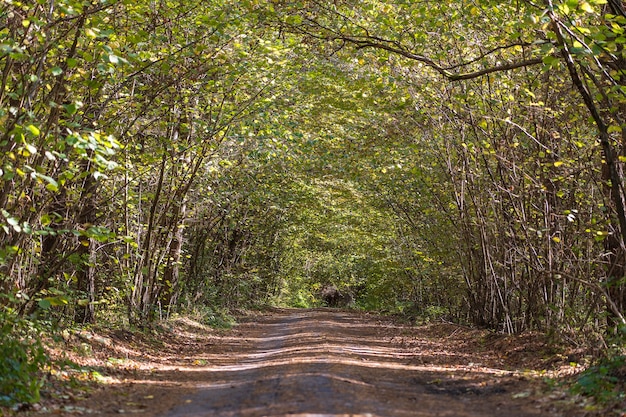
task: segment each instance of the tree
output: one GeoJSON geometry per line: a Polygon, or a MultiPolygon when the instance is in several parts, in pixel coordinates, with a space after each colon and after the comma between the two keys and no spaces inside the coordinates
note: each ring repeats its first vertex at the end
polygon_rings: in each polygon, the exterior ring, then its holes
{"type": "MultiPolygon", "coordinates": [[[[357,5],[339,2],[328,5],[314,2],[306,5],[287,3],[277,12],[271,8],[272,16],[281,28],[320,41],[336,54],[349,44],[358,51],[375,50],[371,59],[380,59],[406,69],[402,76],[427,67],[450,81],[459,82],[487,79],[460,87],[464,98],[477,84],[491,87],[509,89],[516,84],[505,81],[519,70],[537,74],[536,66],[545,74],[558,73],[561,61],[565,64],[570,81],[576,86],[599,131],[603,162],[598,158],[597,166],[602,168],[610,203],[606,219],[607,231],[601,231],[611,260],[606,269],[609,283],[606,290],[602,284],[583,282],[594,291],[600,291],[606,299],[611,313],[623,324],[622,289],[623,285],[622,250],[624,240],[622,232],[623,207],[621,163],[614,148],[617,144],[611,134],[619,131],[619,103],[622,94],[618,82],[621,58],[622,6],[615,3],[600,11],[602,2],[568,1],[555,6],[547,1],[545,10],[531,3],[505,3],[494,1],[481,1],[471,6],[469,13],[463,14],[463,5],[434,5],[427,9],[422,5],[390,5],[383,2],[368,2],[357,5]],[[392,56],[398,56],[409,61],[397,62],[392,56]],[[598,95],[599,103],[594,102],[593,89],[598,95]],[[494,36],[493,27],[499,27],[498,36],[494,36]],[[463,32],[461,37],[451,35],[463,32]]],[[[556,254],[553,244],[562,242],[555,220],[559,190],[554,189],[553,174],[548,174],[540,183],[547,193],[545,214],[548,225],[547,257],[562,256],[563,252],[556,254]]],[[[481,250],[468,249],[468,253],[488,263],[477,270],[478,278],[474,284],[487,283],[485,274],[493,274],[493,284],[497,284],[496,273],[488,256],[497,243],[485,235],[483,230],[470,227],[465,238],[479,236],[481,250]]],[[[469,301],[474,307],[490,309],[489,303],[501,304],[505,315],[494,319],[500,323],[505,316],[509,331],[516,327],[511,323],[508,291],[497,286],[494,294],[476,299],[476,287],[468,281],[469,301]]],[[[486,121],[494,118],[480,115],[482,109],[494,110],[490,102],[476,103],[463,99],[467,104],[476,106],[478,117],[468,108],[452,109],[454,118],[464,119],[470,129],[479,132],[490,126],[486,121]]],[[[477,215],[484,220],[487,214],[500,212],[510,219],[510,210],[519,215],[523,213],[510,206],[494,207],[485,212],[484,202],[473,200],[477,215]]],[[[526,134],[551,153],[546,163],[560,167],[563,161],[555,160],[554,143],[546,144],[535,135],[526,134]]],[[[556,275],[551,260],[548,267],[550,284],[544,288],[544,294],[554,294],[556,275]]],[[[492,179],[505,166],[501,160],[492,168],[486,160],[485,168],[492,179]]],[[[528,134],[523,124],[512,121],[510,115],[501,117],[504,122],[528,134]]],[[[467,209],[462,190],[457,189],[457,203],[462,211],[467,209]]],[[[459,95],[443,97],[453,103],[458,103],[459,95]]],[[[500,156],[496,146],[486,151],[500,156]]],[[[511,186],[510,182],[502,178],[503,186],[511,186]]],[[[421,75],[419,81],[427,80],[429,75],[421,75]]],[[[549,295],[543,302],[551,303],[549,295]]],[[[460,183],[468,184],[467,177],[460,183]]],[[[492,89],[483,94],[492,95],[492,89]]],[[[546,270],[543,265],[538,272],[546,270]]]]}

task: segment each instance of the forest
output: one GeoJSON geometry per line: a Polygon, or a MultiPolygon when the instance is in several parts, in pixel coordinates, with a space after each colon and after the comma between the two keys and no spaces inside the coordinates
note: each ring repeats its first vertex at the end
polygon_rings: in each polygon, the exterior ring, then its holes
{"type": "Polygon", "coordinates": [[[39,383],[31,373],[47,361],[38,334],[60,332],[62,328],[112,323],[143,329],[164,318],[193,311],[209,314],[268,305],[310,307],[326,304],[465,324],[509,334],[538,331],[559,342],[593,347],[599,358],[624,358],[626,318],[626,6],[619,0],[468,0],[449,2],[422,0],[211,0],[2,0],[0,6],[0,362],[0,403],[35,399],[39,383]]]}

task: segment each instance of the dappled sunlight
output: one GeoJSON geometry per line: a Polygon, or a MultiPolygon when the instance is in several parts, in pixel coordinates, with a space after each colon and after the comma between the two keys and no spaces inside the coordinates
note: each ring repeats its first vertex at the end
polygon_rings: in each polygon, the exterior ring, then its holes
{"type": "Polygon", "coordinates": [[[128,356],[124,359],[110,360],[101,369],[103,374],[112,374],[122,366],[129,371],[101,380],[109,389],[122,391],[132,386],[137,398],[128,404],[146,404],[146,399],[159,398],[161,409],[171,409],[162,417],[239,416],[253,417],[290,415],[313,416],[431,416],[430,410],[437,408],[442,416],[538,416],[534,408],[504,410],[514,394],[521,392],[520,398],[527,398],[525,383],[533,377],[525,371],[503,366],[493,354],[481,355],[473,349],[460,348],[468,342],[453,329],[443,337],[422,335],[423,328],[402,326],[377,316],[372,317],[329,310],[284,310],[253,319],[245,319],[232,330],[218,332],[189,323],[180,323],[185,331],[173,327],[174,337],[163,345],[161,355],[155,350],[144,351],[147,342],[129,343],[111,347],[117,356],[128,356]]]}
{"type": "Polygon", "coordinates": [[[314,355],[310,356],[287,359],[274,359],[251,363],[246,363],[235,365],[203,366],[162,366],[161,368],[167,370],[175,370],[183,372],[218,372],[222,374],[230,372],[235,372],[247,370],[267,370],[280,366],[309,364],[318,365],[344,365],[362,368],[412,371],[419,372],[462,372],[495,375],[512,375],[514,372],[498,369],[474,366],[464,366],[410,365],[393,362],[386,362],[357,359],[326,357],[320,352],[318,358],[314,355]]]}

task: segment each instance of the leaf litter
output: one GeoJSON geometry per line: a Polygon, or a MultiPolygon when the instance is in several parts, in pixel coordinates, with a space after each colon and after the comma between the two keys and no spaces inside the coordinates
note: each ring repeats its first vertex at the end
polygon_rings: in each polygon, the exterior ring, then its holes
{"type": "Polygon", "coordinates": [[[561,383],[584,370],[584,360],[571,361],[573,355],[564,350],[556,351],[540,333],[506,336],[448,323],[435,323],[413,326],[379,315],[335,309],[270,309],[266,311],[242,314],[232,329],[214,329],[188,317],[163,322],[151,332],[133,332],[122,330],[77,333],[53,350],[54,354],[75,366],[50,372],[40,403],[15,413],[23,416],[54,415],[138,415],[171,417],[206,416],[350,415],[395,416],[413,415],[470,416],[590,416],[595,414],[582,397],[570,395],[561,383]]]}

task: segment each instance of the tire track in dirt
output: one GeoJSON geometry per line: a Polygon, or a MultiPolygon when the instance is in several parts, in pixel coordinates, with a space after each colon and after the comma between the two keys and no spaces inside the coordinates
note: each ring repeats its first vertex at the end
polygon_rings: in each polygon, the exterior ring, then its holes
{"type": "Polygon", "coordinates": [[[423,363],[418,352],[403,347],[392,339],[406,328],[362,314],[324,309],[313,310],[282,310],[240,325],[239,332],[248,343],[232,353],[228,364],[198,369],[202,376],[196,385],[197,391],[180,400],[180,404],[161,416],[168,417],[241,416],[245,417],[274,416],[454,416],[480,417],[495,416],[525,417],[556,414],[543,412],[527,399],[514,399],[513,394],[525,388],[510,371],[461,364],[463,359],[450,354],[456,363],[423,363]]]}

